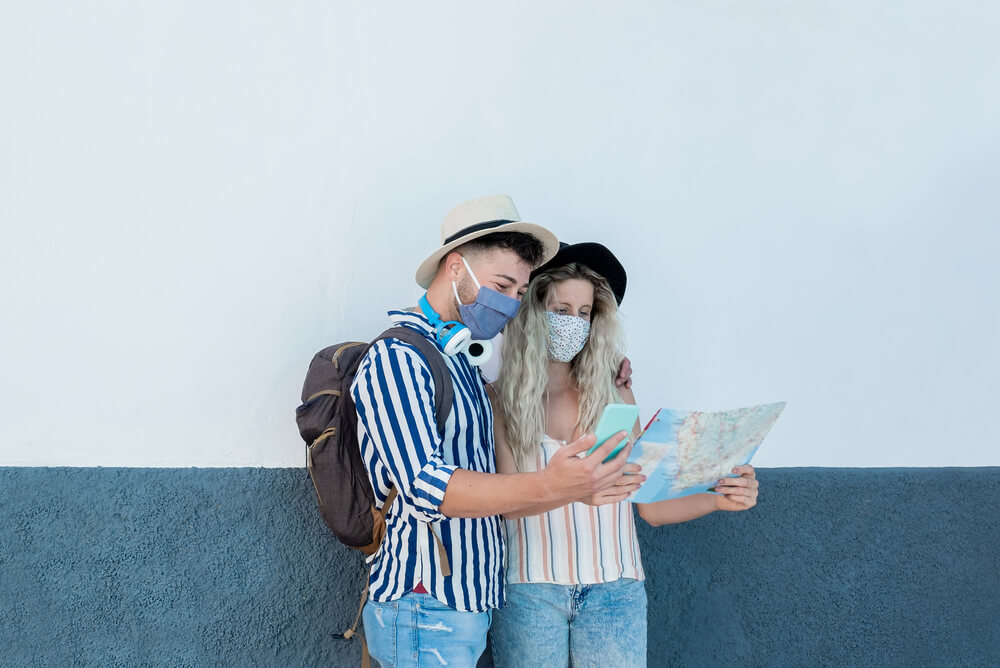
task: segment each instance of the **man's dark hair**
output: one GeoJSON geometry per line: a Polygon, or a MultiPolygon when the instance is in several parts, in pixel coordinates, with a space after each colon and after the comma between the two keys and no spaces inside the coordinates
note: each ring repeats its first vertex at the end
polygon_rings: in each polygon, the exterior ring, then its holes
{"type": "Polygon", "coordinates": [[[542,243],[535,236],[520,232],[495,232],[472,240],[462,245],[458,250],[473,253],[495,250],[511,250],[518,255],[521,259],[532,267],[537,267],[542,261],[544,249],[542,243]]]}

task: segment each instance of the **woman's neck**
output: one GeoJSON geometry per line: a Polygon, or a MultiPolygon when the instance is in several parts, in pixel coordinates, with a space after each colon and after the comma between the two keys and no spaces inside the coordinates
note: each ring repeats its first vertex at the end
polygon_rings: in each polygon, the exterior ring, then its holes
{"type": "Polygon", "coordinates": [[[579,393],[573,382],[570,364],[551,360],[548,364],[548,382],[546,387],[544,408],[545,412],[545,433],[551,437],[564,442],[571,442],[581,435],[577,433],[577,424],[579,420],[579,393]]]}
{"type": "Polygon", "coordinates": [[[571,372],[571,367],[569,363],[549,360],[548,365],[548,377],[547,390],[550,395],[558,395],[574,388],[571,372]]]}

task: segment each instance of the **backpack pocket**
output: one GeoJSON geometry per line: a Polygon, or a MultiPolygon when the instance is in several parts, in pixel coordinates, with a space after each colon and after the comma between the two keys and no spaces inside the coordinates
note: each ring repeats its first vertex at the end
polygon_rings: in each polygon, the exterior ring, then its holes
{"type": "Polygon", "coordinates": [[[301,436],[311,446],[327,428],[335,415],[337,402],[341,400],[340,391],[336,390],[324,390],[311,396],[302,404],[296,408],[296,422],[301,436]]]}
{"type": "Polygon", "coordinates": [[[373,533],[378,530],[374,511],[374,493],[366,476],[360,475],[365,472],[357,442],[353,438],[344,443],[338,426],[332,426],[322,432],[308,449],[308,462],[310,477],[314,487],[321,516],[340,541],[349,547],[362,548],[373,543],[373,533]]]}

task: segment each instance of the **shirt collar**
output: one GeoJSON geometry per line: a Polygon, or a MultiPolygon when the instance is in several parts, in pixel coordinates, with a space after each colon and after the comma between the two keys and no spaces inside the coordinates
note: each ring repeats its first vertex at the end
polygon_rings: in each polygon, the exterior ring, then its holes
{"type": "Polygon", "coordinates": [[[421,332],[436,340],[436,328],[432,325],[424,314],[418,310],[411,310],[397,309],[388,311],[387,315],[393,326],[408,326],[421,332]]]}

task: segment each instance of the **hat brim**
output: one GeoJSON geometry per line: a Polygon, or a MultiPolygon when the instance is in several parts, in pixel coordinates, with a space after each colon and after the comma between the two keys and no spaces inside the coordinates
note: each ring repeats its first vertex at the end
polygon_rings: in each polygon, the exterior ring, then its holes
{"type": "Polygon", "coordinates": [[[435,250],[431,255],[420,264],[416,272],[415,277],[417,284],[424,289],[428,289],[436,274],[441,260],[456,248],[475,239],[495,233],[512,232],[518,232],[532,235],[542,243],[543,249],[543,265],[556,255],[559,248],[559,243],[557,237],[547,229],[534,223],[517,221],[503,224],[495,227],[472,232],[448,243],[435,250]]]}
{"type": "Polygon", "coordinates": [[[599,243],[593,242],[583,242],[583,243],[563,245],[551,259],[532,272],[531,277],[533,279],[540,274],[551,269],[573,263],[581,264],[591,269],[606,279],[619,305],[622,301],[626,290],[627,282],[627,274],[622,264],[609,249],[599,243]]]}

